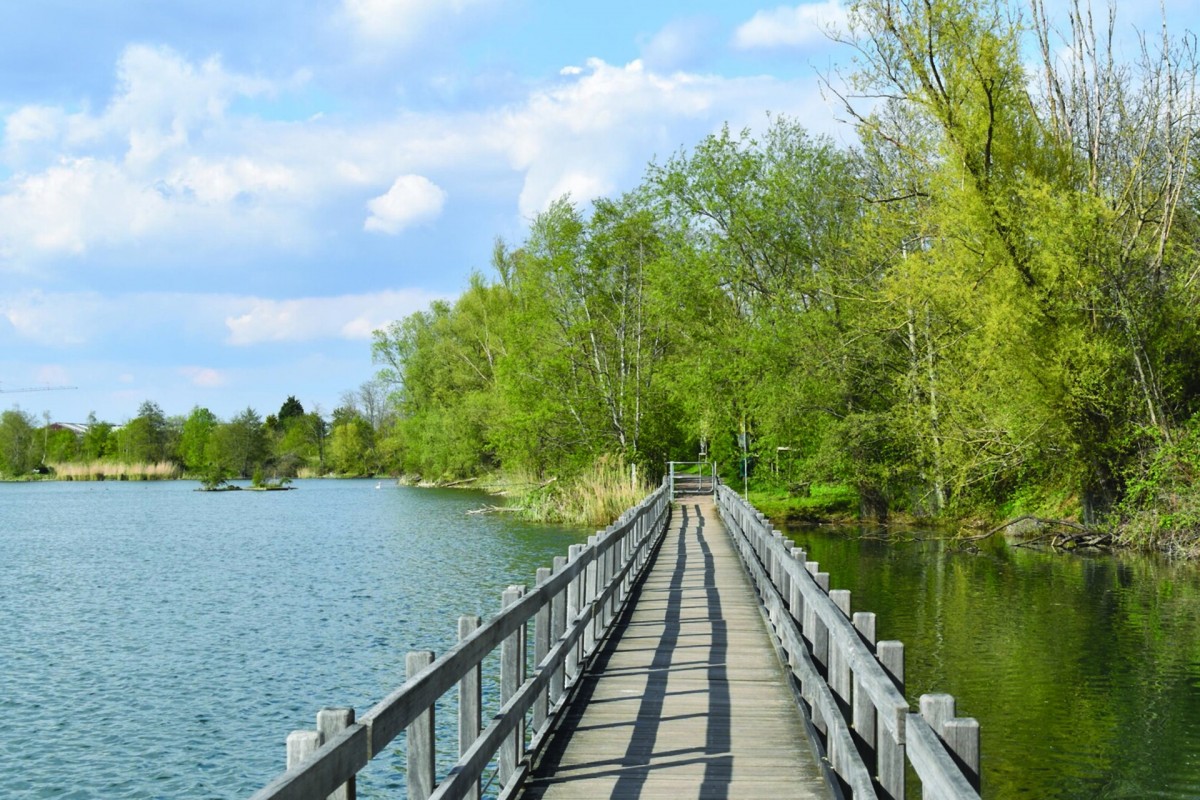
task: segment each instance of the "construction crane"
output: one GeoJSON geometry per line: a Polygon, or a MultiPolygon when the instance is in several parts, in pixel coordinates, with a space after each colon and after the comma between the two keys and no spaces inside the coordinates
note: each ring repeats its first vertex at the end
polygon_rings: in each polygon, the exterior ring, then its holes
{"type": "Polygon", "coordinates": [[[14,393],[63,390],[71,390],[79,388],[74,386],[40,386],[38,387],[27,387],[12,389],[8,389],[0,388],[0,393],[14,393]]]}

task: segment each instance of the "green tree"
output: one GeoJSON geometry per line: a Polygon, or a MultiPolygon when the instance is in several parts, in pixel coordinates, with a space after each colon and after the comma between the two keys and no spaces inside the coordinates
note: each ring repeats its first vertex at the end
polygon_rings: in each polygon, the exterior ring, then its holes
{"type": "Polygon", "coordinates": [[[113,446],[112,436],[113,424],[98,420],[94,412],[89,412],[86,423],[86,430],[82,439],[82,457],[90,461],[98,460],[110,454],[113,446]]]}
{"type": "Polygon", "coordinates": [[[286,426],[290,421],[302,418],[305,413],[303,406],[293,395],[289,395],[282,405],[278,414],[277,418],[281,424],[286,426]]]}
{"type": "Polygon", "coordinates": [[[35,433],[35,420],[30,414],[14,407],[0,414],[0,468],[6,475],[17,476],[27,474],[37,462],[34,453],[37,445],[35,433]]]}
{"type": "Polygon", "coordinates": [[[202,472],[209,465],[207,453],[210,439],[220,423],[216,415],[207,408],[195,406],[182,425],[177,454],[186,469],[190,472],[202,472]]]}
{"type": "Polygon", "coordinates": [[[127,463],[156,463],[166,460],[170,454],[169,445],[170,434],[166,418],[160,406],[148,399],[139,406],[138,414],[118,431],[118,453],[120,458],[127,463]]]}
{"type": "Polygon", "coordinates": [[[230,474],[241,477],[249,477],[256,467],[261,467],[267,455],[267,443],[266,430],[261,418],[254,409],[248,407],[225,423],[218,425],[210,437],[206,450],[206,456],[210,465],[219,466],[230,474]]]}

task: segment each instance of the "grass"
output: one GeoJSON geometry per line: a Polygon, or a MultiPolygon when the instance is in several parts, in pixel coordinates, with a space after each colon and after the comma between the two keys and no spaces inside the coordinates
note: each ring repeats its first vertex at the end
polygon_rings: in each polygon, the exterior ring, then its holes
{"type": "Polygon", "coordinates": [[[601,457],[588,469],[568,480],[554,483],[532,492],[527,498],[523,515],[532,520],[582,526],[601,527],[610,523],[622,513],[645,498],[653,490],[643,482],[633,483],[628,465],[621,459],[601,457]]]}
{"type": "Polygon", "coordinates": [[[129,463],[103,461],[79,463],[75,462],[50,464],[54,477],[59,480],[72,481],[96,481],[111,480],[134,481],[178,479],[182,474],[180,467],[173,462],[129,463]]]}
{"type": "Polygon", "coordinates": [[[845,521],[858,519],[859,499],[857,492],[847,485],[835,485],[813,484],[806,495],[795,494],[782,487],[751,488],[749,492],[749,502],[769,518],[782,521],[845,521]]]}
{"type": "Polygon", "coordinates": [[[485,476],[471,486],[494,494],[511,498],[511,508],[524,519],[535,522],[599,528],[609,524],[624,511],[640,502],[654,489],[640,478],[636,484],[632,481],[630,466],[618,458],[602,456],[587,469],[569,478],[542,480],[528,474],[509,472],[485,476]]]}

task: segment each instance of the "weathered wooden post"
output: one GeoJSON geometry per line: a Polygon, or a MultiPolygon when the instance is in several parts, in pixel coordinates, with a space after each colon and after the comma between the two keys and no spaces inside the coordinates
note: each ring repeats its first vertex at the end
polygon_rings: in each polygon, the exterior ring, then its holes
{"type": "MultiPolygon", "coordinates": [[[[828,670],[829,656],[829,636],[828,629],[823,619],[816,615],[814,609],[814,625],[812,643],[812,650],[815,660],[828,670]]],[[[829,573],[817,571],[812,575],[820,590],[828,593],[830,581],[829,573]]]]}
{"type": "MultiPolygon", "coordinates": [[[[877,774],[881,787],[892,800],[903,800],[905,793],[905,744],[894,740],[886,728],[884,715],[892,713],[890,709],[877,709],[876,741],[877,745],[877,774]]],[[[876,656],[881,665],[900,693],[904,695],[904,646],[902,641],[884,640],[876,644],[876,656]]]]}
{"type": "MultiPolygon", "coordinates": [[[[587,547],[591,552],[591,558],[586,568],[586,576],[583,603],[583,608],[593,604],[598,593],[600,564],[597,548],[598,535],[589,536],[587,547]]],[[[583,639],[583,655],[590,655],[595,645],[598,627],[597,615],[598,609],[593,608],[593,616],[585,628],[583,639]]]]}
{"type": "Polygon", "coordinates": [[[956,718],[945,721],[940,734],[955,760],[976,792],[981,791],[980,764],[980,729],[978,721],[973,718],[956,718]]]}
{"type": "MultiPolygon", "coordinates": [[[[610,541],[608,542],[605,575],[602,587],[607,588],[612,584],[619,569],[618,559],[620,546],[620,530],[614,530],[609,535],[610,541]]],[[[617,591],[612,591],[605,602],[604,629],[608,628],[615,616],[618,597],[617,591]]]]}
{"type": "MultiPolygon", "coordinates": [[[[341,707],[326,707],[318,711],[317,718],[317,728],[322,745],[330,741],[342,731],[354,724],[355,716],[353,708],[341,707]]],[[[351,777],[349,781],[340,787],[328,796],[327,800],[356,800],[356,777],[351,777]]]]}
{"type": "MultiPolygon", "coordinates": [[[[547,601],[536,611],[534,619],[534,665],[540,665],[550,650],[552,619],[551,603],[547,601]]],[[[549,685],[540,691],[534,701],[532,722],[535,733],[541,730],[548,717],[549,701],[549,685]]],[[[536,570],[536,584],[540,587],[550,580],[552,573],[551,569],[543,567],[536,570]]]]}
{"type": "MultiPolygon", "coordinates": [[[[553,596],[551,603],[551,636],[552,644],[556,645],[565,633],[567,621],[567,600],[570,589],[569,585],[553,596]]],[[[565,680],[564,665],[560,664],[558,668],[552,674],[550,685],[549,698],[551,705],[557,704],[564,692],[565,680]]],[[[553,571],[555,575],[559,574],[566,568],[567,558],[563,556],[556,556],[553,560],[553,571]]]]}
{"type": "MultiPolygon", "coordinates": [[[[436,784],[435,767],[435,728],[434,705],[432,702],[427,710],[421,713],[406,729],[407,780],[407,797],[413,800],[426,800],[433,793],[436,784]]],[[[434,661],[433,651],[412,651],[406,655],[406,674],[409,679],[413,678],[434,661]]]]}
{"type": "MultiPolygon", "coordinates": [[[[875,709],[872,701],[866,690],[861,675],[855,674],[853,684],[852,717],[852,726],[860,741],[860,749],[863,753],[866,766],[873,774],[877,774],[875,767],[876,738],[877,738],[875,709]]],[[[855,612],[852,619],[854,627],[862,639],[873,652],[875,650],[876,628],[876,615],[871,612],[855,612]]]]}
{"type": "Polygon", "coordinates": [[[919,710],[922,717],[939,736],[944,723],[953,718],[955,713],[955,700],[953,696],[945,693],[932,693],[921,695],[919,703],[919,710]]]}
{"type": "MultiPolygon", "coordinates": [[[[482,670],[481,663],[478,663],[461,678],[458,687],[459,700],[458,711],[458,751],[460,759],[466,753],[479,737],[481,725],[482,687],[482,670]]],[[[458,618],[458,641],[463,642],[482,624],[479,616],[465,615],[458,618]]],[[[467,800],[479,800],[480,795],[478,779],[466,795],[467,800]]]]}
{"type": "MultiPolygon", "coordinates": [[[[814,604],[809,603],[804,605],[803,610],[803,617],[801,625],[804,638],[808,641],[811,650],[814,648],[814,644],[817,614],[814,604]]],[[[815,576],[819,571],[819,566],[818,562],[812,561],[805,561],[804,568],[811,576],[815,576]]]]}
{"type": "MultiPolygon", "coordinates": [[[[573,625],[581,610],[583,594],[586,577],[586,569],[570,581],[567,591],[567,623],[573,625]]],[[[566,677],[573,682],[578,677],[584,637],[580,636],[567,655],[565,669],[566,677]]],[[[568,549],[568,563],[573,563],[577,561],[584,550],[584,546],[580,544],[573,544],[568,549]]]]}
{"type": "MultiPolygon", "coordinates": [[[[847,644],[838,639],[829,649],[828,674],[829,684],[839,701],[844,712],[849,710],[851,699],[851,678],[849,665],[844,648],[847,644]]],[[[834,604],[849,621],[851,615],[851,593],[848,589],[830,590],[829,597],[834,604]]]]}
{"type": "MultiPolygon", "coordinates": [[[[789,612],[798,625],[803,625],[803,618],[804,600],[799,580],[789,580],[790,591],[788,596],[789,606],[789,612]]],[[[806,553],[804,549],[792,546],[790,553],[794,561],[803,566],[806,560],[806,553]]]]}
{"type": "Polygon", "coordinates": [[[962,770],[974,789],[979,790],[979,726],[977,721],[972,718],[955,718],[955,699],[952,695],[941,693],[921,695],[920,700],[920,714],[944,743],[956,763],[962,770]]]}
{"type": "Polygon", "coordinates": [[[775,583],[780,595],[786,603],[790,600],[791,584],[790,575],[783,560],[790,552],[791,545],[785,539],[781,531],[776,530],[772,532],[775,543],[773,550],[773,564],[776,574],[775,583]]]}
{"type": "MultiPolygon", "coordinates": [[[[501,692],[500,703],[502,707],[514,697],[524,681],[525,659],[525,627],[523,624],[501,643],[501,692]]],[[[524,720],[523,715],[500,748],[499,775],[501,786],[506,786],[515,773],[523,754],[524,742],[524,720]]],[[[525,592],[525,586],[514,585],[505,590],[502,596],[502,609],[506,609],[519,602],[525,592]]]]}
{"type": "Polygon", "coordinates": [[[290,732],[286,741],[286,767],[290,769],[300,764],[320,747],[320,733],[315,730],[298,730],[290,732]]]}

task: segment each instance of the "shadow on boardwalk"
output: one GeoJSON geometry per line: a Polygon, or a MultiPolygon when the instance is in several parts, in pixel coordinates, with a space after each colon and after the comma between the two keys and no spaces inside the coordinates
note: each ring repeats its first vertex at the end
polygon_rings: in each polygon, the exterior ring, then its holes
{"type": "Polygon", "coordinates": [[[776,800],[827,796],[827,791],[758,610],[757,601],[709,499],[689,499],[677,508],[674,520],[645,582],[638,587],[614,630],[590,666],[569,709],[535,767],[522,796],[529,798],[760,797],[776,800]]]}

